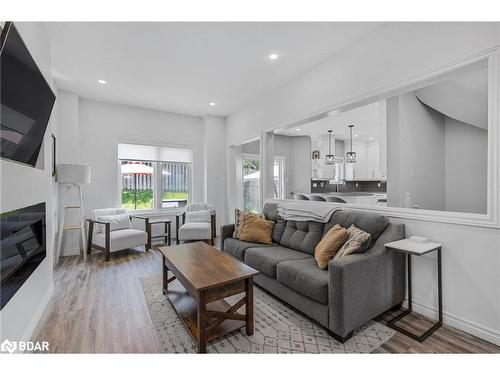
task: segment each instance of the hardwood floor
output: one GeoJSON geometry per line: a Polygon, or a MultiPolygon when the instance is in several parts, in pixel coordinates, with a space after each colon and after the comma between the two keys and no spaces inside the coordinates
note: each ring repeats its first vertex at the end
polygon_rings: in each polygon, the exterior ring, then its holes
{"type": "MultiPolygon", "coordinates": [[[[82,258],[75,256],[63,258],[55,271],[55,294],[37,328],[33,340],[45,340],[49,342],[51,352],[56,353],[161,353],[162,349],[149,315],[139,278],[156,274],[161,276],[161,257],[159,251],[154,249],[148,253],[141,250],[129,250],[112,254],[110,262],[104,262],[104,255],[100,253],[91,254],[86,263],[82,258]]],[[[389,340],[377,349],[374,353],[500,353],[500,348],[483,340],[449,327],[442,327],[423,343],[419,343],[398,332],[389,340]]],[[[422,317],[411,315],[411,323],[405,326],[409,329],[414,328],[423,330],[430,325],[429,321],[422,317]]],[[[383,313],[377,320],[383,323],[398,312],[383,313]]],[[[409,319],[405,317],[403,324],[409,319]]]]}
{"type": "Polygon", "coordinates": [[[104,253],[91,254],[86,262],[78,256],[64,257],[55,271],[55,294],[37,328],[36,340],[45,340],[49,342],[51,352],[64,353],[158,353],[162,350],[148,312],[139,278],[161,273],[161,262],[158,250],[147,252],[139,250],[128,250],[112,254],[110,262],[104,262],[104,253]]]}

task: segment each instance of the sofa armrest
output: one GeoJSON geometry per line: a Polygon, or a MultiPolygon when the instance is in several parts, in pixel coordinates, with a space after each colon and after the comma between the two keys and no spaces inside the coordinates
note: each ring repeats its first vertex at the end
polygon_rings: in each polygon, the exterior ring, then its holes
{"type": "Polygon", "coordinates": [[[226,238],[231,238],[233,234],[235,225],[233,224],[225,224],[220,227],[220,249],[223,250],[224,248],[224,242],[226,238]]]}
{"type": "Polygon", "coordinates": [[[385,249],[384,244],[393,241],[405,238],[404,224],[390,224],[371,249],[364,253],[351,255],[330,261],[329,266],[329,329],[339,336],[344,337],[360,326],[403,301],[405,297],[405,259],[404,254],[385,249]]]}

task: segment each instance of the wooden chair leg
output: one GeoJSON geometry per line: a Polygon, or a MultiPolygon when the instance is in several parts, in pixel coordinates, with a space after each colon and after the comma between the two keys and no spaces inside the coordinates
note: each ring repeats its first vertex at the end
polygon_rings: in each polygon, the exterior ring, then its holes
{"type": "Polygon", "coordinates": [[[105,224],[105,261],[109,261],[110,259],[110,224],[109,222],[105,224]]]}
{"type": "Polygon", "coordinates": [[[149,220],[150,219],[146,218],[146,223],[145,223],[147,234],[148,239],[146,240],[148,241],[146,245],[146,251],[148,251],[151,249],[152,237],[152,226],[149,222],[149,220]]]}
{"type": "Polygon", "coordinates": [[[93,230],[94,224],[91,220],[89,223],[89,224],[87,240],[87,246],[86,251],[87,255],[89,255],[91,254],[92,242],[93,230]]]}

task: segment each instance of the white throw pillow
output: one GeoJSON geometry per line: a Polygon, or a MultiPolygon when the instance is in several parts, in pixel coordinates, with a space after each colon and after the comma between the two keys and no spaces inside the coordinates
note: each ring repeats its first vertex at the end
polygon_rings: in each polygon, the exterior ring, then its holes
{"type": "Polygon", "coordinates": [[[200,211],[186,212],[186,223],[194,223],[205,222],[210,223],[211,221],[211,215],[210,210],[202,210],[200,211]]]}
{"type": "MultiPolygon", "coordinates": [[[[112,231],[124,229],[132,229],[132,225],[128,214],[119,214],[115,215],[109,215],[97,217],[99,221],[108,222],[110,223],[110,231],[112,231]]],[[[100,225],[103,227],[102,229],[104,232],[104,226],[105,225],[100,225]]]]}

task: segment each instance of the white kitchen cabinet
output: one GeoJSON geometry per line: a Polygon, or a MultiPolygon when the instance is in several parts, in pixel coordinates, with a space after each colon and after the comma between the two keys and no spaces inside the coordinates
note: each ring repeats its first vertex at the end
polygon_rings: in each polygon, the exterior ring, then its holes
{"type": "Polygon", "coordinates": [[[366,143],[358,142],[353,143],[353,151],[356,152],[356,162],[354,166],[354,172],[355,170],[354,178],[357,179],[364,178],[368,178],[367,169],[367,160],[366,143]]]}
{"type": "Polygon", "coordinates": [[[366,158],[367,162],[366,166],[367,172],[367,177],[371,179],[376,179],[381,177],[380,164],[380,146],[378,142],[369,142],[366,146],[366,158]]]}
{"type": "Polygon", "coordinates": [[[351,164],[346,162],[345,175],[346,180],[364,180],[380,179],[382,176],[382,172],[380,164],[380,143],[376,142],[359,142],[353,143],[353,151],[356,152],[356,163],[351,164]]]}

